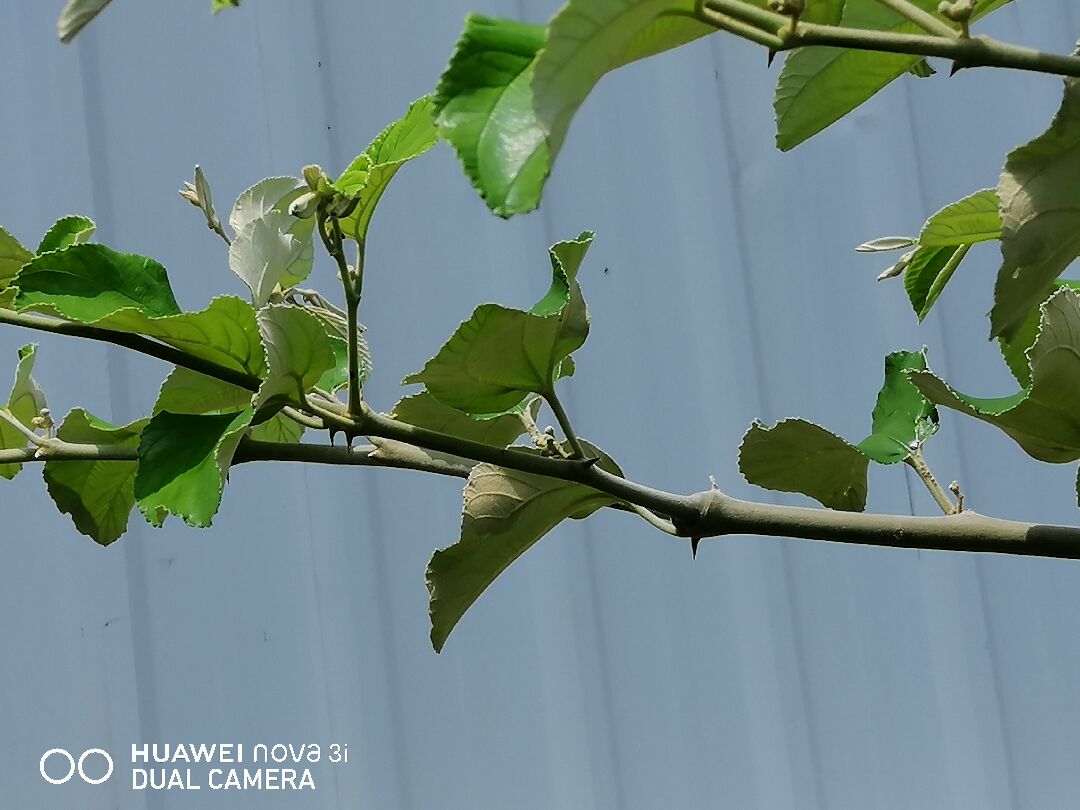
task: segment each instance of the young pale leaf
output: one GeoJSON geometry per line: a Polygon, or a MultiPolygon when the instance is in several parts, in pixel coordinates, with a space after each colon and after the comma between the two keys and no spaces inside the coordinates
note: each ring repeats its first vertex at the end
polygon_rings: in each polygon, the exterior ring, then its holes
{"type": "Polygon", "coordinates": [[[235,450],[252,420],[253,412],[250,407],[238,412],[206,415],[178,414],[162,412],[155,415],[145,427],[138,448],[139,463],[134,483],[134,494],[141,512],[152,525],[160,527],[169,513],[179,516],[190,525],[201,528],[209,526],[220,505],[221,496],[235,450]]]}
{"type": "Polygon", "coordinates": [[[907,248],[917,244],[917,239],[910,237],[882,237],[859,245],[855,248],[856,252],[867,253],[886,252],[907,248]]]}
{"type": "Polygon", "coordinates": [[[66,45],[92,20],[109,4],[110,0],[68,0],[60,15],[57,26],[59,39],[66,45]]]}
{"type": "Polygon", "coordinates": [[[212,0],[212,12],[216,14],[220,11],[227,8],[238,8],[242,0],[212,0]]]}
{"type": "MultiPolygon", "coordinates": [[[[45,395],[32,377],[32,372],[36,357],[36,343],[22,347],[18,352],[19,360],[16,371],[15,380],[7,402],[7,409],[17,421],[28,428],[32,428],[32,421],[46,405],[45,395]]],[[[16,428],[5,420],[0,420],[0,449],[18,449],[26,447],[28,443],[26,436],[16,428]]],[[[2,464],[0,468],[0,477],[10,479],[15,477],[22,468],[22,464],[2,464]]]]}
{"type": "Polygon", "coordinates": [[[925,224],[918,239],[918,244],[925,247],[940,247],[966,245],[998,239],[1002,237],[1002,222],[996,189],[983,189],[943,208],[931,216],[925,224]]]}
{"type": "MultiPolygon", "coordinates": [[[[777,86],[774,102],[777,124],[777,146],[784,151],[790,150],[853,110],[921,61],[919,56],[875,52],[831,47],[816,46],[797,49],[788,55],[777,86]]],[[[840,22],[842,26],[904,33],[923,33],[918,27],[876,0],[847,0],[840,22]]],[[[978,19],[1006,4],[1011,0],[989,0],[978,4],[972,19],[978,19]]],[[[936,11],[938,0],[910,0],[924,11],[936,11]]]]}
{"type": "MultiPolygon", "coordinates": [[[[126,530],[130,514],[135,505],[134,486],[138,465],[137,461],[60,461],[50,460],[45,463],[43,473],[48,491],[60,512],[70,515],[78,531],[102,545],[108,545],[121,537],[126,530]]],[[[142,432],[149,420],[144,419],[122,427],[113,425],[81,409],[76,409],[69,414],[58,429],[57,437],[67,442],[128,449],[137,449],[142,432]]]]}
{"type": "Polygon", "coordinates": [[[422,383],[439,402],[472,415],[495,414],[511,410],[530,394],[549,391],[562,372],[562,362],[585,341],[589,328],[589,316],[576,279],[579,266],[594,236],[586,231],[573,241],[557,243],[550,250],[554,281],[545,297],[529,312],[488,304],[478,307],[469,320],[463,323],[422,371],[405,379],[404,384],[422,383]]]}
{"type": "Polygon", "coordinates": [[[272,210],[248,223],[237,235],[229,247],[229,267],[251,290],[254,307],[258,309],[266,305],[277,288],[288,289],[303,281],[310,273],[314,262],[313,231],[312,220],[302,220],[280,211],[272,210]]]}
{"type": "Polygon", "coordinates": [[[89,218],[79,215],[70,215],[60,219],[50,228],[41,241],[37,249],[38,254],[66,248],[76,244],[86,243],[92,236],[96,229],[95,223],[89,218]]]}
{"type": "MultiPolygon", "coordinates": [[[[461,411],[446,405],[437,400],[427,391],[401,399],[397,404],[390,415],[399,421],[469,440],[504,447],[515,441],[525,430],[523,421],[517,414],[502,414],[490,419],[477,419],[461,411]]],[[[537,406],[540,402],[539,398],[532,400],[537,406]]]]}
{"type": "Polygon", "coordinates": [[[5,289],[22,267],[35,256],[23,246],[6,230],[0,227],[0,290],[5,289]]]}
{"type": "MultiPolygon", "coordinates": [[[[1031,372],[1028,357],[1028,352],[1038,336],[1041,317],[1041,305],[1032,308],[1024,322],[1016,331],[1010,339],[999,338],[998,341],[1003,357],[1018,383],[1025,388],[1031,384],[1031,372]]],[[[1055,289],[1068,288],[1080,294],[1080,281],[1059,280],[1054,283],[1055,289]]]]}
{"type": "Polygon", "coordinates": [[[992,336],[1010,337],[1021,324],[1029,311],[1049,294],[1053,282],[1080,253],[1080,197],[1075,193],[1080,180],[1080,79],[1065,79],[1064,101],[1047,131],[1026,145],[1015,150],[1008,156],[998,189],[1003,224],[1002,243],[1003,263],[996,281],[991,321],[992,336]]]}
{"type": "Polygon", "coordinates": [[[271,305],[258,312],[259,328],[266,351],[268,374],[253,403],[260,411],[277,409],[286,404],[303,405],[306,393],[312,389],[328,371],[337,367],[333,346],[322,324],[317,318],[299,307],[284,305],[271,305]]]}
{"type": "MultiPolygon", "coordinates": [[[[617,500],[584,485],[524,473],[480,463],[471,472],[464,491],[464,506],[460,538],[457,543],[434,554],[427,569],[427,582],[430,595],[431,641],[436,652],[440,652],[448,636],[461,617],[498,575],[565,518],[583,518],[617,500]]],[[[613,461],[590,443],[583,442],[588,455],[601,458],[598,466],[616,475],[623,475],[613,461]]],[[[520,452],[538,452],[523,447],[520,452]]]]}
{"type": "Polygon", "coordinates": [[[237,235],[253,222],[274,211],[286,213],[290,204],[305,190],[300,180],[294,177],[271,177],[263,180],[244,191],[235,202],[229,216],[229,225],[237,235]]]}
{"type": "Polygon", "coordinates": [[[904,272],[904,285],[914,310],[920,322],[924,320],[968,251],[969,244],[943,247],[920,247],[914,254],[908,263],[904,272]]]}
{"type": "Polygon", "coordinates": [[[989,399],[971,397],[958,393],[929,371],[913,371],[909,377],[926,398],[938,405],[959,411],[998,427],[1010,436],[1033,458],[1052,463],[1063,463],[1080,459],[1080,295],[1071,289],[1059,289],[1043,304],[1038,335],[1027,353],[1030,372],[1030,384],[1018,393],[1008,397],[989,399]]]}
{"type": "Polygon", "coordinates": [[[833,509],[848,511],[864,511],[866,501],[869,458],[848,442],[816,424],[800,419],[786,419],[769,428],[756,421],[743,437],[739,452],[739,469],[748,482],[766,489],[804,494],[833,509]]]}
{"type": "Polygon", "coordinates": [[[360,240],[365,238],[371,218],[378,203],[393,177],[405,163],[427,152],[437,142],[437,133],[433,117],[434,104],[431,96],[424,96],[412,103],[404,115],[381,132],[375,139],[350,165],[332,186],[349,198],[359,199],[357,207],[349,216],[341,220],[342,230],[348,235],[360,240]]]}
{"type": "Polygon", "coordinates": [[[886,356],[884,382],[873,411],[871,434],[856,446],[817,425],[801,419],[785,420],[770,428],[755,422],[744,437],[739,454],[740,470],[749,482],[768,489],[806,494],[830,508],[848,511],[861,511],[865,508],[868,463],[894,464],[911,456],[913,444],[920,444],[936,431],[937,413],[905,376],[907,371],[926,369],[925,358],[920,352],[897,352],[886,356]]]}

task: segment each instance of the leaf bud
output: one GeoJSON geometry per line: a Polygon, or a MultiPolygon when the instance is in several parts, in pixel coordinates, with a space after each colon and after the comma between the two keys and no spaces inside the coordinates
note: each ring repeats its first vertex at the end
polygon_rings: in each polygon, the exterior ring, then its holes
{"type": "Polygon", "coordinates": [[[311,164],[304,167],[302,171],[304,179],[310,190],[317,193],[326,191],[329,186],[329,181],[325,173],[319,165],[311,164]]]}

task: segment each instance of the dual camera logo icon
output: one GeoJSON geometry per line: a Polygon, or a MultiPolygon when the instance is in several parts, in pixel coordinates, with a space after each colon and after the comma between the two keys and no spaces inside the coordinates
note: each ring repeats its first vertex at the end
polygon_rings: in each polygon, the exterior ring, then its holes
{"type": "MultiPolygon", "coordinates": [[[[43,753],[39,763],[40,776],[47,782],[54,785],[64,784],[71,780],[76,772],[85,783],[92,785],[98,785],[107,781],[113,775],[114,765],[112,758],[109,753],[99,748],[94,748],[84,751],[77,759],[67,750],[60,748],[55,748],[43,753]],[[58,758],[66,761],[67,765],[66,773],[60,777],[51,776],[46,769],[47,764],[51,758],[58,758]],[[94,762],[92,758],[100,758],[104,763],[105,768],[103,776],[92,776],[87,773],[86,764],[88,759],[94,762]]],[[[93,771],[97,772],[96,766],[93,771]]]]}

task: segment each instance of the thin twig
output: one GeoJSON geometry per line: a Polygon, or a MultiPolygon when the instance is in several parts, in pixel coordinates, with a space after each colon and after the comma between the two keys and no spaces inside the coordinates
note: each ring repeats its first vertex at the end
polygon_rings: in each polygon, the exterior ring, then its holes
{"type": "Polygon", "coordinates": [[[959,36],[958,32],[945,22],[907,0],[875,0],[880,4],[894,11],[904,17],[930,34],[954,39],[959,36]]]}

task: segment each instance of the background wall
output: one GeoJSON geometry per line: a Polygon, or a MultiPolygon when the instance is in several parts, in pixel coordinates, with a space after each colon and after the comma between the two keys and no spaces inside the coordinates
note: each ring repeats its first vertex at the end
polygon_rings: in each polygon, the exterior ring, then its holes
{"type": "MultiPolygon", "coordinates": [[[[1055,808],[1073,804],[1080,787],[1080,636],[1076,609],[1080,567],[1064,562],[909,552],[742,538],[704,543],[700,556],[618,513],[557,529],[482,597],[438,657],[429,648],[423,571],[432,550],[455,540],[461,487],[415,474],[265,465],[237,469],[213,530],[151,529],[135,517],[124,541],[101,550],[54,510],[34,468],[0,488],[3,554],[0,570],[0,788],[5,808],[191,808],[830,808],[1055,808]],[[318,768],[316,793],[133,793],[125,780],[128,745],[138,742],[348,742],[350,765],[318,768]],[[38,757],[50,747],[111,749],[120,775],[103,787],[47,786],[37,774],[38,757]]],[[[995,247],[976,249],[928,322],[917,328],[899,283],[876,284],[883,261],[854,255],[852,245],[888,233],[915,233],[927,213],[995,181],[1007,149],[1041,132],[1061,97],[1057,79],[978,72],[900,81],[839,125],[788,155],[774,150],[770,101],[775,75],[758,49],[719,35],[605,78],[574,123],[540,213],[504,223],[486,213],[445,144],[405,170],[381,206],[371,244],[364,316],[377,366],[368,397],[388,410],[404,375],[417,369],[480,300],[528,306],[548,284],[546,246],[591,227],[598,235],[581,277],[595,325],[565,395],[581,434],[614,451],[630,474],[673,490],[704,489],[710,473],[732,494],[770,499],[740,479],[735,449],[749,422],[800,414],[855,440],[866,433],[885,352],[929,344],[932,364],[964,390],[995,396],[1014,389],[994,346],[985,340],[995,247]]],[[[54,41],[58,1],[1,3],[0,222],[31,245],[60,214],[91,214],[104,242],[163,261],[181,302],[194,309],[222,290],[240,293],[220,243],[175,191],[201,162],[222,208],[252,182],[317,162],[335,172],[436,80],[469,9],[543,22],[556,10],[555,0],[407,2],[254,0],[212,19],[204,2],[118,1],[69,48],[54,41]]],[[[1077,522],[1073,469],[1039,466],[992,428],[948,414],[928,456],[942,478],[961,480],[972,508],[1018,519],[1077,522]]],[[[0,329],[0,356],[12,370],[17,346],[40,339],[39,377],[57,414],[79,404],[118,422],[146,414],[165,367],[97,344],[66,341],[0,329]]],[[[1080,14],[1068,0],[1022,0],[994,16],[985,29],[1031,45],[1067,52],[1080,31],[1080,14]]],[[[871,509],[933,513],[930,497],[902,469],[886,469],[871,477],[871,509]]],[[[334,290],[325,261],[313,282],[334,290]]]]}

